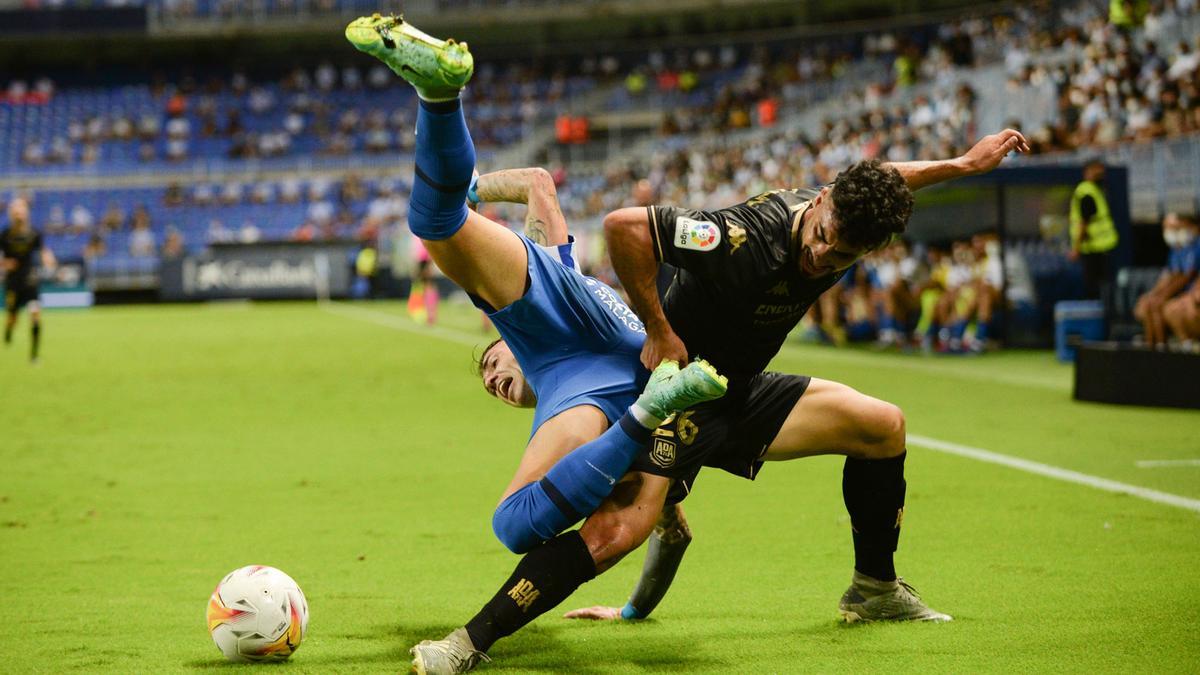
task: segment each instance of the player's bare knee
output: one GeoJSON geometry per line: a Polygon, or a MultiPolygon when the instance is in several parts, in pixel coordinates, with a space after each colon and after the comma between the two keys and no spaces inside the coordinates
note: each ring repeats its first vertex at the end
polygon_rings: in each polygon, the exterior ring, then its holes
{"type": "Polygon", "coordinates": [[[599,572],[611,567],[643,543],[649,534],[649,529],[641,527],[637,524],[628,522],[625,516],[626,511],[593,515],[579,532],[588,547],[599,572]]]}
{"type": "Polygon", "coordinates": [[[906,430],[904,414],[898,406],[881,401],[876,403],[871,412],[871,421],[864,429],[864,447],[866,458],[873,459],[884,459],[898,456],[905,452],[906,440],[906,430]]]}

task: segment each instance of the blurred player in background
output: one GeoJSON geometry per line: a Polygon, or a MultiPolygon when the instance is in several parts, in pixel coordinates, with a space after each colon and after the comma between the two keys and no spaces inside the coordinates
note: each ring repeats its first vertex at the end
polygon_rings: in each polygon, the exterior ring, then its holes
{"type": "Polygon", "coordinates": [[[31,323],[31,362],[36,363],[39,357],[41,329],[38,285],[39,279],[37,260],[39,255],[42,269],[51,274],[56,266],[56,261],[50,249],[44,246],[41,234],[30,224],[28,203],[23,198],[16,198],[10,204],[8,210],[9,226],[0,233],[0,251],[2,258],[4,275],[6,316],[4,330],[5,345],[10,345],[20,309],[24,307],[28,309],[31,323]]]}
{"type": "Polygon", "coordinates": [[[413,235],[410,248],[413,259],[413,270],[407,307],[410,315],[415,321],[432,326],[436,323],[440,298],[436,282],[435,265],[421,239],[413,235]]]}

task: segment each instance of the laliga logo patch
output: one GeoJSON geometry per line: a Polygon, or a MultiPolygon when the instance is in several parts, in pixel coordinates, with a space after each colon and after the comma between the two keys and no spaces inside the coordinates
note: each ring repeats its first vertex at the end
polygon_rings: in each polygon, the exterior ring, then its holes
{"type": "Polygon", "coordinates": [[[721,232],[716,224],[706,221],[699,221],[685,217],[679,217],[676,221],[675,244],[677,248],[701,251],[708,251],[714,249],[721,241],[721,232]]]}

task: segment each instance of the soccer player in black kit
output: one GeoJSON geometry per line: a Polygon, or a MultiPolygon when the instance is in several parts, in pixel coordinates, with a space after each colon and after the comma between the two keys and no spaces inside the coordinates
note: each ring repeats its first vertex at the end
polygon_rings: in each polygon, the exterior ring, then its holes
{"type": "MultiPolygon", "coordinates": [[[[904,231],[913,206],[912,189],[992,170],[1011,152],[1029,150],[1019,131],[1007,130],[981,139],[967,154],[951,160],[889,164],[865,160],[842,172],[832,185],[817,189],[776,190],[719,211],[702,212],[666,207],[637,207],[618,210],[605,218],[605,233],[614,267],[647,329],[642,364],[703,356],[729,376],[729,391],[721,402],[696,406],[661,427],[627,475],[577,532],[585,547],[560,545],[563,534],[526,554],[509,579],[472,620],[443,640],[421,642],[418,673],[460,673],[472,669],[496,641],[513,633],[569,596],[576,588],[612,566],[648,538],[665,506],[684,499],[701,467],[715,467],[753,480],[763,463],[823,454],[844,454],[843,495],[851,520],[855,562],[851,585],[839,601],[839,613],[845,621],[948,621],[952,617],[929,608],[895,572],[893,559],[904,511],[905,422],[901,409],[832,381],[763,371],[807,309],[861,257],[884,246],[904,231]],[[660,262],[679,268],[661,303],[654,282],[660,262]]],[[[663,596],[683,552],[666,553],[668,541],[649,551],[641,582],[626,608],[594,608],[571,613],[580,618],[642,618],[663,596]]]]}
{"type": "Polygon", "coordinates": [[[19,310],[27,306],[31,322],[31,361],[37,363],[41,331],[37,268],[35,262],[35,255],[40,255],[42,267],[50,271],[57,265],[52,252],[43,246],[42,237],[29,223],[29,208],[24,199],[16,198],[10,204],[8,210],[9,226],[0,233],[0,257],[4,271],[6,315],[4,329],[4,342],[10,345],[19,310]]]}

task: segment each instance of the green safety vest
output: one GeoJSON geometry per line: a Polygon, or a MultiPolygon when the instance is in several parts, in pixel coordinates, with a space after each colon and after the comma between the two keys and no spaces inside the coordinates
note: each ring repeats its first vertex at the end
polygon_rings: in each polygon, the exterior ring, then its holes
{"type": "Polygon", "coordinates": [[[1114,249],[1118,243],[1118,233],[1103,190],[1095,182],[1083,181],[1076,188],[1072,196],[1070,207],[1070,234],[1073,247],[1083,254],[1103,253],[1114,249]],[[1081,208],[1082,199],[1091,196],[1096,204],[1097,212],[1086,225],[1086,236],[1080,241],[1083,219],[1081,208]]]}
{"type": "Polygon", "coordinates": [[[1141,25],[1144,20],[1147,13],[1149,3],[1145,0],[1133,0],[1131,3],[1133,11],[1132,15],[1126,8],[1124,0],[1110,0],[1110,5],[1109,20],[1111,24],[1116,26],[1130,28],[1141,25]]]}

